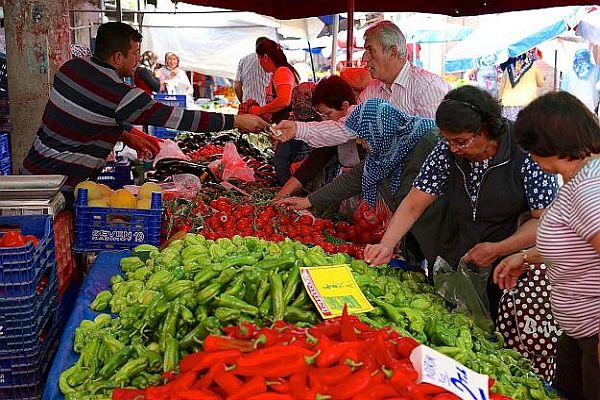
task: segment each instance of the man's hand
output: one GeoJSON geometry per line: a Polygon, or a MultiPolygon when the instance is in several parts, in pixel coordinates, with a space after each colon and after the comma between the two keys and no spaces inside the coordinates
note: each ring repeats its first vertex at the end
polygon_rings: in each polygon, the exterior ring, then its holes
{"type": "Polygon", "coordinates": [[[244,132],[258,132],[263,130],[270,126],[268,122],[265,121],[261,118],[255,115],[249,114],[242,115],[234,115],[234,127],[239,129],[244,132]]]}
{"type": "Polygon", "coordinates": [[[297,130],[296,123],[293,121],[285,120],[280,122],[280,123],[276,125],[275,129],[281,132],[281,134],[273,138],[277,140],[277,141],[284,142],[288,141],[295,138],[297,130]]]}
{"type": "Polygon", "coordinates": [[[134,149],[138,154],[138,158],[143,158],[147,155],[155,156],[160,150],[160,144],[162,140],[149,135],[141,131],[135,129],[130,132],[124,132],[121,137],[121,141],[126,145],[134,149]]]}
{"type": "Polygon", "coordinates": [[[492,242],[482,242],[484,243],[479,243],[474,246],[464,255],[463,259],[466,263],[470,263],[482,267],[487,267],[491,266],[494,261],[500,256],[499,252],[497,248],[497,244],[492,242]]]}
{"type": "Polygon", "coordinates": [[[252,106],[248,108],[248,113],[255,115],[261,115],[261,107],[257,105],[252,105],[252,106]]]}
{"type": "Polygon", "coordinates": [[[290,210],[302,210],[310,208],[311,204],[307,197],[287,197],[289,198],[284,198],[275,202],[275,205],[281,206],[286,208],[290,210]]]}

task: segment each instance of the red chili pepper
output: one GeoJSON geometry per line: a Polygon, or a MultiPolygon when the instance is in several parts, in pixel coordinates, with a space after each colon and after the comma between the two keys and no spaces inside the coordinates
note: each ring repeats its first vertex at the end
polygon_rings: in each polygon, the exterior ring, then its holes
{"type": "MultiPolygon", "coordinates": [[[[460,400],[460,397],[454,394],[450,393],[446,393],[442,394],[439,394],[432,398],[432,400],[460,400]]],[[[511,400],[510,397],[509,400],[511,400]]]]}
{"type": "Polygon", "coordinates": [[[236,376],[230,372],[222,370],[218,370],[214,376],[214,380],[220,388],[221,388],[228,394],[234,393],[236,391],[243,385],[243,382],[236,376]]]}
{"type": "Polygon", "coordinates": [[[209,335],[205,339],[203,345],[203,352],[217,352],[225,350],[237,349],[239,350],[248,352],[253,350],[253,342],[249,340],[239,339],[226,336],[209,335]]]}
{"type": "Polygon", "coordinates": [[[245,367],[243,368],[239,367],[233,370],[236,375],[245,376],[254,376],[261,375],[267,378],[281,378],[305,370],[308,366],[304,355],[295,355],[293,356],[289,356],[279,360],[278,362],[269,364],[269,365],[262,364],[250,367],[245,367]]]}
{"type": "Polygon", "coordinates": [[[226,400],[245,400],[252,396],[258,395],[266,392],[267,388],[265,378],[261,376],[256,376],[243,385],[236,391],[228,396],[226,400]]]}
{"type": "Polygon", "coordinates": [[[358,339],[356,334],[354,330],[354,326],[353,322],[349,319],[347,304],[344,304],[344,306],[341,318],[340,326],[340,330],[341,340],[345,342],[350,341],[355,341],[358,339]]]}
{"type": "Polygon", "coordinates": [[[207,389],[189,389],[191,390],[186,390],[175,393],[171,396],[171,400],[221,400],[221,397],[211,391],[207,389]]]}
{"type": "Polygon", "coordinates": [[[249,398],[246,400],[294,400],[294,397],[293,397],[288,394],[272,393],[263,393],[249,398]]]}
{"type": "Polygon", "coordinates": [[[413,350],[420,345],[415,339],[408,337],[402,337],[398,339],[398,343],[396,347],[398,353],[401,358],[408,358],[413,350]]]}
{"type": "Polygon", "coordinates": [[[225,366],[223,363],[217,363],[210,367],[209,371],[200,379],[195,382],[192,387],[194,389],[205,389],[209,387],[213,383],[215,374],[220,370],[224,370],[225,366]]]}
{"type": "Polygon", "coordinates": [[[343,379],[351,374],[352,374],[352,368],[346,364],[342,364],[334,367],[316,368],[309,368],[309,375],[312,371],[317,374],[319,380],[326,385],[334,385],[339,383],[343,379]]]}
{"type": "Polygon", "coordinates": [[[342,400],[351,398],[355,395],[366,389],[369,386],[371,378],[370,371],[364,370],[364,369],[352,374],[341,383],[331,388],[328,392],[333,398],[342,400]]]}
{"type": "Polygon", "coordinates": [[[143,400],[145,397],[145,391],[143,390],[131,389],[117,388],[113,390],[112,396],[112,400],[143,400]]]}
{"type": "Polygon", "coordinates": [[[168,400],[172,388],[172,384],[168,383],[170,384],[159,386],[149,386],[145,388],[145,396],[146,400],[168,400]]]}
{"type": "Polygon", "coordinates": [[[282,380],[278,380],[278,381],[271,382],[267,382],[269,389],[274,391],[274,392],[286,394],[290,392],[290,385],[289,381],[282,380]]]}
{"type": "Polygon", "coordinates": [[[266,348],[255,351],[248,355],[241,357],[237,363],[237,367],[241,368],[258,366],[262,364],[269,364],[280,361],[284,357],[296,355],[304,355],[311,356],[315,352],[302,347],[290,345],[286,346],[282,345],[276,345],[271,347],[266,348]]]}
{"type": "Polygon", "coordinates": [[[426,395],[435,395],[445,393],[447,393],[447,390],[441,387],[427,383],[420,383],[416,385],[420,392],[426,395]]]}
{"type": "Polygon", "coordinates": [[[239,339],[249,339],[253,337],[257,330],[256,325],[253,324],[247,321],[242,321],[235,327],[232,336],[239,339]]]}
{"type": "Polygon", "coordinates": [[[318,370],[313,368],[314,369],[309,369],[307,375],[310,389],[318,393],[322,393],[324,390],[324,384],[320,379],[318,370]]]}
{"type": "Polygon", "coordinates": [[[414,383],[418,378],[418,373],[415,369],[410,360],[406,359],[398,362],[394,368],[394,372],[399,371],[405,376],[412,382],[414,383]]]}
{"type": "Polygon", "coordinates": [[[317,366],[321,367],[325,367],[330,366],[334,364],[340,360],[349,350],[354,349],[359,349],[363,347],[365,343],[356,341],[354,342],[344,342],[336,344],[332,346],[326,345],[321,346],[322,337],[316,348],[321,350],[321,354],[317,357],[316,362],[317,366]]]}
{"type": "Polygon", "coordinates": [[[324,335],[325,336],[332,337],[336,336],[340,334],[341,327],[339,322],[335,319],[330,319],[332,320],[327,320],[321,323],[316,326],[309,328],[309,333],[319,338],[324,335]]]}
{"type": "Polygon", "coordinates": [[[373,378],[368,390],[352,398],[354,400],[380,400],[384,399],[397,398],[399,395],[395,389],[389,385],[384,383],[373,385],[373,378]]]}
{"type": "Polygon", "coordinates": [[[427,397],[423,394],[422,394],[414,383],[414,381],[410,380],[404,373],[396,369],[393,374],[389,381],[392,386],[402,395],[414,400],[427,400],[427,397]]]}
{"type": "Polygon", "coordinates": [[[368,340],[367,348],[370,348],[375,357],[376,361],[381,365],[391,368],[395,367],[399,362],[399,360],[395,359],[392,353],[386,344],[383,332],[380,332],[372,338],[368,340]]]}
{"type": "Polygon", "coordinates": [[[183,358],[180,363],[180,372],[183,373],[191,371],[198,372],[203,370],[217,363],[229,363],[238,359],[241,355],[241,350],[227,350],[225,351],[210,353],[203,352],[191,354],[183,358]]]}
{"type": "Polygon", "coordinates": [[[180,391],[190,389],[196,380],[197,376],[197,372],[187,372],[179,375],[176,379],[171,382],[172,386],[172,392],[176,393],[180,391]]]}

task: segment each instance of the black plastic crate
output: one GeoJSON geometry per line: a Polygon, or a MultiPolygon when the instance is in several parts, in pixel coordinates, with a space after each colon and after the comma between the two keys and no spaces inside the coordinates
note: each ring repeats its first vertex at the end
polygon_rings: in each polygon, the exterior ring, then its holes
{"type": "Polygon", "coordinates": [[[96,180],[97,183],[108,185],[111,189],[119,189],[126,185],[131,185],[134,183],[131,165],[128,161],[120,161],[116,162],[108,162],[103,169],[96,180]]]}

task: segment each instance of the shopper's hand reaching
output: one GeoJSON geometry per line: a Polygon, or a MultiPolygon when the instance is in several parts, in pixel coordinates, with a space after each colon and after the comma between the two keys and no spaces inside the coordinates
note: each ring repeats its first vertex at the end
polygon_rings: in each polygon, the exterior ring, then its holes
{"type": "Polygon", "coordinates": [[[310,208],[311,204],[307,197],[288,197],[276,201],[274,204],[292,210],[302,210],[310,208]]]}
{"type": "Polygon", "coordinates": [[[384,264],[388,263],[391,259],[393,255],[393,247],[388,246],[382,243],[371,245],[366,245],[364,253],[364,260],[372,266],[384,264]]]}
{"type": "Polygon", "coordinates": [[[296,137],[297,129],[296,122],[287,120],[284,120],[275,126],[275,130],[282,132],[277,136],[273,136],[274,139],[280,142],[285,142],[295,138],[296,137]]]}
{"type": "Polygon", "coordinates": [[[494,270],[493,275],[493,280],[502,290],[508,290],[514,287],[518,279],[527,267],[524,262],[523,257],[520,253],[518,254],[514,254],[504,258],[497,266],[494,270]]]}

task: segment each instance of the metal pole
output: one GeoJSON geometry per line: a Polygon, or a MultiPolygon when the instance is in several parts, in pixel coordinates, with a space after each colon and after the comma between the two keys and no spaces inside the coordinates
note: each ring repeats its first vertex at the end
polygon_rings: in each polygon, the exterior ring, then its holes
{"type": "Polygon", "coordinates": [[[311,66],[313,77],[313,82],[317,82],[316,74],[314,65],[314,61],[312,52],[312,48],[309,40],[307,40],[310,57],[311,62],[311,66]]]}
{"type": "Polygon", "coordinates": [[[347,45],[346,43],[347,49],[347,55],[346,66],[351,67],[352,66],[353,54],[353,41],[354,31],[353,33],[354,25],[354,0],[348,0],[347,26],[347,45]]]}
{"type": "Polygon", "coordinates": [[[141,0],[138,0],[137,2],[137,6],[138,12],[136,15],[138,19],[139,27],[138,25],[138,29],[141,33],[142,30],[143,22],[143,16],[145,15],[139,12],[142,11],[141,0]]]}
{"type": "Polygon", "coordinates": [[[332,42],[331,65],[330,74],[335,75],[337,71],[336,66],[337,68],[337,44],[339,28],[339,14],[333,14],[333,23],[332,42]]]}
{"type": "Polygon", "coordinates": [[[554,86],[554,91],[557,91],[558,89],[557,85],[558,75],[557,61],[558,57],[558,50],[555,50],[554,70],[554,83],[553,88],[554,86]]]}
{"type": "Polygon", "coordinates": [[[89,26],[88,30],[89,36],[89,46],[91,51],[93,49],[92,42],[93,42],[92,37],[93,27],[93,23],[90,23],[89,26]]]}
{"type": "Polygon", "coordinates": [[[123,18],[123,16],[121,0],[116,0],[116,6],[117,20],[118,22],[122,22],[123,18]]]}

